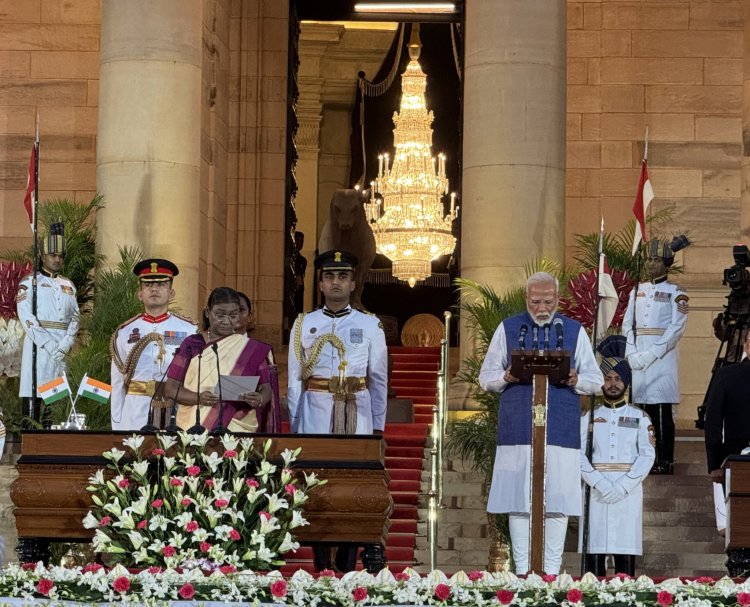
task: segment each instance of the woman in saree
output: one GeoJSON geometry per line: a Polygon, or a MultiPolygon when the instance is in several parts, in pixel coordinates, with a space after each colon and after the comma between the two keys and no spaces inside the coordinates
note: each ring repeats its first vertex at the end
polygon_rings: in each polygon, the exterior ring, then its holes
{"type": "Polygon", "coordinates": [[[232,432],[279,432],[281,423],[277,375],[271,346],[247,335],[234,333],[238,324],[240,300],[236,291],[228,287],[218,287],[211,292],[203,316],[203,331],[187,338],[183,341],[168,370],[165,394],[178,402],[177,425],[185,431],[195,425],[197,405],[200,424],[209,430],[222,426],[232,432]],[[243,393],[238,401],[224,400],[223,416],[220,420],[219,374],[238,376],[259,376],[258,386],[255,391],[243,393]]]}

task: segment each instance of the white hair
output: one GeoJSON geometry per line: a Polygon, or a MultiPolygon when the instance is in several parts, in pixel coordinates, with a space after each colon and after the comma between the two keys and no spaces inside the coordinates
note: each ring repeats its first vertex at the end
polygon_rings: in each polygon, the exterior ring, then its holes
{"type": "Polygon", "coordinates": [[[559,291],[559,282],[557,278],[550,274],[546,272],[537,272],[528,277],[526,285],[526,294],[532,286],[553,283],[555,286],[555,290],[557,294],[559,291]]]}

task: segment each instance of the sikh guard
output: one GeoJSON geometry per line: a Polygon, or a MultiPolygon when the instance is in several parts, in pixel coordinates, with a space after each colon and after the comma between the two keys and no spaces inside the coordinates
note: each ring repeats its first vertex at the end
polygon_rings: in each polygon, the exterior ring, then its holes
{"type": "Polygon", "coordinates": [[[16,298],[18,316],[25,332],[22,357],[22,369],[19,394],[22,398],[32,398],[32,346],[36,344],[37,354],[37,387],[61,376],[66,370],[65,357],[73,345],[79,328],[79,309],[76,296],[76,288],[71,280],[61,275],[65,254],[64,224],[58,222],[51,225],[48,233],[41,242],[40,271],[36,274],[37,286],[37,307],[35,316],[32,309],[32,275],[24,277],[20,282],[16,298]]]}
{"type": "MultiPolygon", "coordinates": [[[[323,252],[315,260],[315,267],[320,270],[319,287],[325,298],[325,305],[320,309],[297,317],[292,329],[288,363],[288,408],[292,431],[298,433],[355,434],[383,434],[387,402],[387,351],[383,329],[377,317],[351,308],[350,298],[355,286],[353,275],[358,259],[347,251],[332,251],[323,252]]],[[[356,556],[351,546],[339,547],[336,557],[336,566],[341,571],[353,570],[356,556]]],[[[321,547],[315,547],[315,564],[318,569],[330,568],[330,555],[321,547]]]]}
{"type": "Polygon", "coordinates": [[[589,528],[586,569],[599,576],[606,575],[606,555],[614,555],[615,572],[635,576],[635,557],[642,554],[643,494],[642,484],[654,463],[654,430],[649,417],[643,410],[627,402],[626,393],[631,381],[631,369],[624,358],[625,338],[618,335],[607,337],[598,348],[603,357],[600,367],[604,375],[603,403],[594,409],[593,414],[586,412],[581,419],[581,472],[584,481],[592,487],[589,505],[589,528]],[[587,455],[588,429],[592,430],[592,449],[590,459],[587,455]]]}
{"type": "Polygon", "coordinates": [[[654,238],[648,244],[647,272],[651,278],[650,282],[642,282],[631,292],[623,323],[623,333],[627,340],[626,356],[633,373],[632,401],[643,407],[653,421],[656,433],[656,460],[652,473],[657,474],[673,474],[675,427],[672,407],[680,402],[679,375],[679,342],[685,331],[688,311],[688,296],[680,286],[668,280],[668,269],[673,264],[675,252],[687,247],[691,242],[684,236],[677,236],[669,243],[654,238]]]}
{"type": "Polygon", "coordinates": [[[171,404],[162,397],[161,391],[165,373],[177,349],[186,337],[195,333],[198,328],[193,321],[169,311],[168,305],[175,295],[173,280],[179,273],[176,264],[164,259],[146,259],[135,265],[133,272],[139,279],[138,299],[144,304],[144,312],[120,325],[111,337],[110,348],[112,358],[111,371],[112,394],[111,399],[111,425],[113,430],[136,431],[148,424],[150,406],[164,410],[171,404]]]}

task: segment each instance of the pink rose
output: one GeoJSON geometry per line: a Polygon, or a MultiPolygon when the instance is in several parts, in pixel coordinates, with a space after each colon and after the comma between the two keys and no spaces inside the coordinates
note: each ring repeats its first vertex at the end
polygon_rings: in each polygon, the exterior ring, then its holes
{"type": "Polygon", "coordinates": [[[199,544],[199,548],[201,552],[208,553],[212,547],[210,543],[206,542],[202,542],[199,544]]]}
{"type": "Polygon", "coordinates": [[[335,577],[335,573],[333,570],[329,569],[323,569],[319,574],[319,578],[325,578],[325,577],[329,578],[333,578],[335,577]]]}
{"type": "Polygon", "coordinates": [[[125,478],[118,480],[118,486],[121,488],[126,488],[128,487],[130,483],[129,479],[125,478]]]}
{"type": "Polygon", "coordinates": [[[180,479],[176,477],[171,477],[170,480],[170,485],[177,487],[178,487],[183,485],[183,481],[180,479]]]}
{"type": "Polygon", "coordinates": [[[737,603],[743,607],[750,605],[750,593],[746,592],[739,592],[736,596],[737,603]]]}
{"type": "Polygon", "coordinates": [[[236,573],[237,569],[234,565],[224,565],[220,567],[219,566],[219,570],[222,574],[227,575],[234,573],[236,573]]]}
{"type": "Polygon", "coordinates": [[[188,466],[186,470],[188,475],[192,477],[198,476],[200,474],[201,470],[199,466],[198,466],[192,465],[194,466],[188,466]]]}
{"type": "Polygon", "coordinates": [[[709,576],[701,576],[694,580],[698,583],[706,584],[710,584],[714,583],[715,579],[709,576]]]}
{"type": "Polygon", "coordinates": [[[83,570],[84,574],[89,572],[94,573],[104,568],[103,567],[102,565],[98,563],[88,563],[84,566],[83,570]]]}
{"type": "Polygon", "coordinates": [[[663,607],[670,606],[673,602],[673,595],[665,590],[661,590],[657,595],[657,603],[663,607]]]}
{"type": "Polygon", "coordinates": [[[151,506],[154,508],[158,509],[162,507],[164,503],[162,499],[156,499],[151,502],[151,506]]]}
{"type": "Polygon", "coordinates": [[[285,492],[290,495],[294,495],[295,491],[296,493],[296,487],[291,483],[289,483],[285,485],[285,492]]]}
{"type": "Polygon", "coordinates": [[[241,539],[241,536],[239,532],[235,529],[231,529],[228,534],[230,539],[236,541],[241,539]]]}
{"type": "Polygon", "coordinates": [[[368,592],[366,588],[358,586],[353,589],[352,594],[354,600],[358,602],[363,600],[367,598],[368,592]]]}
{"type": "Polygon", "coordinates": [[[248,478],[245,480],[245,484],[249,487],[257,488],[261,485],[260,484],[255,478],[248,478]]]}
{"type": "Polygon", "coordinates": [[[47,597],[55,585],[52,580],[45,578],[41,578],[36,585],[36,590],[41,594],[47,597]]]}
{"type": "Polygon", "coordinates": [[[213,479],[208,478],[208,479],[205,480],[205,485],[208,487],[213,487],[214,485],[215,484],[213,479]]]}
{"type": "Polygon", "coordinates": [[[178,589],[178,593],[180,597],[186,600],[191,600],[195,594],[195,590],[191,583],[186,583],[178,589]]]}
{"type": "Polygon", "coordinates": [[[153,456],[162,456],[166,455],[166,453],[164,449],[160,448],[154,448],[151,452],[152,457],[153,456]]]}
{"type": "Polygon", "coordinates": [[[108,526],[111,522],[111,517],[107,515],[104,515],[100,521],[100,526],[108,526]]]}
{"type": "Polygon", "coordinates": [[[478,581],[482,579],[484,575],[483,571],[480,571],[476,570],[478,571],[473,571],[468,574],[470,581],[475,582],[473,581],[478,581]]]}
{"type": "Polygon", "coordinates": [[[394,575],[396,581],[400,582],[404,582],[410,580],[410,576],[407,574],[403,572],[399,572],[394,575]]]}
{"type": "Polygon", "coordinates": [[[192,520],[185,525],[185,529],[186,531],[191,533],[196,531],[199,529],[199,525],[196,521],[192,520]]]}
{"type": "Polygon", "coordinates": [[[577,603],[581,601],[583,597],[582,593],[578,588],[573,588],[567,591],[566,597],[567,601],[571,603],[577,603]]]}
{"type": "MultiPolygon", "coordinates": [[[[155,575],[156,574],[161,573],[162,570],[161,567],[155,566],[150,566],[147,570],[149,574],[155,575]]],[[[165,556],[167,556],[166,553],[165,556]]],[[[163,553],[165,552],[164,550],[163,553]]]]}
{"type": "Polygon", "coordinates": [[[222,499],[218,499],[214,502],[216,507],[221,509],[226,508],[228,504],[228,500],[222,499]]]}
{"type": "Polygon", "coordinates": [[[224,458],[231,459],[235,458],[237,457],[237,453],[234,449],[229,449],[224,452],[224,458]]]}
{"type": "Polygon", "coordinates": [[[162,549],[162,553],[164,557],[173,557],[176,553],[175,548],[172,546],[167,545],[162,549]]]}
{"type": "Polygon", "coordinates": [[[32,571],[36,569],[36,563],[30,562],[26,562],[22,564],[22,570],[27,571],[32,571]]]}
{"type": "Polygon", "coordinates": [[[512,601],[514,597],[514,592],[506,589],[499,589],[496,594],[497,599],[501,604],[505,605],[509,605],[512,601]]]}
{"type": "Polygon", "coordinates": [[[260,517],[267,521],[271,519],[272,517],[270,513],[266,511],[260,511],[259,514],[260,517]]]}
{"type": "Polygon", "coordinates": [[[186,507],[190,505],[192,502],[191,498],[186,497],[181,500],[181,502],[182,506],[186,507]]]}
{"type": "Polygon", "coordinates": [[[544,582],[549,583],[553,582],[556,580],[557,576],[553,574],[545,574],[542,578],[544,582]]]}
{"type": "Polygon", "coordinates": [[[441,583],[435,586],[434,592],[434,596],[438,599],[442,601],[447,600],[451,595],[451,588],[447,584],[441,583]]]}
{"type": "Polygon", "coordinates": [[[621,580],[622,581],[624,581],[630,578],[631,577],[627,574],[623,573],[616,573],[614,577],[615,577],[621,580]]]}
{"type": "Polygon", "coordinates": [[[137,529],[144,529],[147,527],[148,523],[148,521],[146,520],[142,520],[137,523],[137,529]]]}
{"type": "Polygon", "coordinates": [[[114,590],[121,593],[127,592],[130,588],[131,584],[129,578],[126,576],[120,576],[114,579],[113,586],[114,590]]]}
{"type": "Polygon", "coordinates": [[[273,596],[277,598],[281,598],[286,596],[287,592],[287,585],[286,581],[282,579],[283,580],[278,580],[272,583],[270,587],[270,591],[273,596]]]}

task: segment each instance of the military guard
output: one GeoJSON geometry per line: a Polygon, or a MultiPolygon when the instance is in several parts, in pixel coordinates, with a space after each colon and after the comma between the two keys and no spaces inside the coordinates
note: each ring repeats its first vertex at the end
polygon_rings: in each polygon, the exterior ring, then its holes
{"type": "Polygon", "coordinates": [[[644,407],[656,429],[656,460],[652,474],[673,474],[675,426],[672,407],[680,402],[679,375],[679,342],[685,331],[688,311],[688,296],[680,286],[668,280],[668,268],[673,264],[675,252],[687,247],[691,242],[684,236],[677,236],[670,243],[654,238],[647,244],[648,252],[647,271],[652,281],[639,283],[638,287],[631,292],[623,323],[623,333],[627,340],[626,357],[633,372],[632,399],[634,403],[644,407]]]}
{"type": "MultiPolygon", "coordinates": [[[[358,259],[348,252],[331,250],[323,253],[315,259],[315,266],[320,272],[319,287],[325,298],[325,305],[320,309],[297,317],[292,329],[288,363],[288,407],[292,431],[299,433],[361,434],[383,434],[387,402],[387,350],[383,329],[377,317],[352,308],[349,300],[355,287],[353,276],[358,259]]],[[[341,572],[353,569],[356,556],[348,546],[346,551],[340,548],[336,556],[336,565],[341,572]]],[[[318,569],[330,567],[330,554],[326,559],[321,548],[315,547],[315,564],[318,569]]]]}
{"type": "Polygon", "coordinates": [[[197,327],[193,321],[168,310],[169,301],[174,298],[173,280],[179,273],[176,264],[164,259],[146,259],[135,265],[133,272],[139,279],[138,299],[144,304],[144,312],[120,325],[111,337],[110,348],[112,358],[111,373],[112,392],[111,401],[111,424],[113,430],[138,431],[147,424],[151,405],[164,409],[169,404],[161,396],[161,383],[172,359],[181,342],[188,336],[196,333],[197,327]]]}
{"type": "MultiPolygon", "coordinates": [[[[32,275],[25,276],[20,282],[16,298],[18,315],[26,335],[23,346],[22,367],[19,395],[23,398],[32,398],[32,344],[37,345],[37,387],[62,375],[66,370],[65,357],[73,345],[79,328],[79,310],[76,295],[76,289],[72,281],[60,274],[64,263],[65,247],[64,225],[59,222],[51,225],[48,234],[41,240],[41,271],[37,273],[37,315],[32,314],[32,275]]],[[[38,418],[38,407],[35,402],[35,418],[38,418]]]]}
{"type": "MultiPolygon", "coordinates": [[[[581,470],[584,481],[592,487],[589,505],[589,530],[586,565],[586,570],[600,576],[606,575],[606,555],[614,555],[615,572],[635,576],[635,557],[642,554],[643,496],[642,484],[654,463],[654,430],[649,417],[643,410],[627,402],[626,393],[631,381],[631,369],[624,358],[625,338],[620,335],[607,337],[598,348],[603,357],[600,367],[604,375],[603,403],[594,409],[593,415],[586,411],[581,420],[581,470]],[[587,457],[587,432],[592,417],[592,457],[587,457]]],[[[580,533],[582,539],[583,524],[580,533]]]]}

